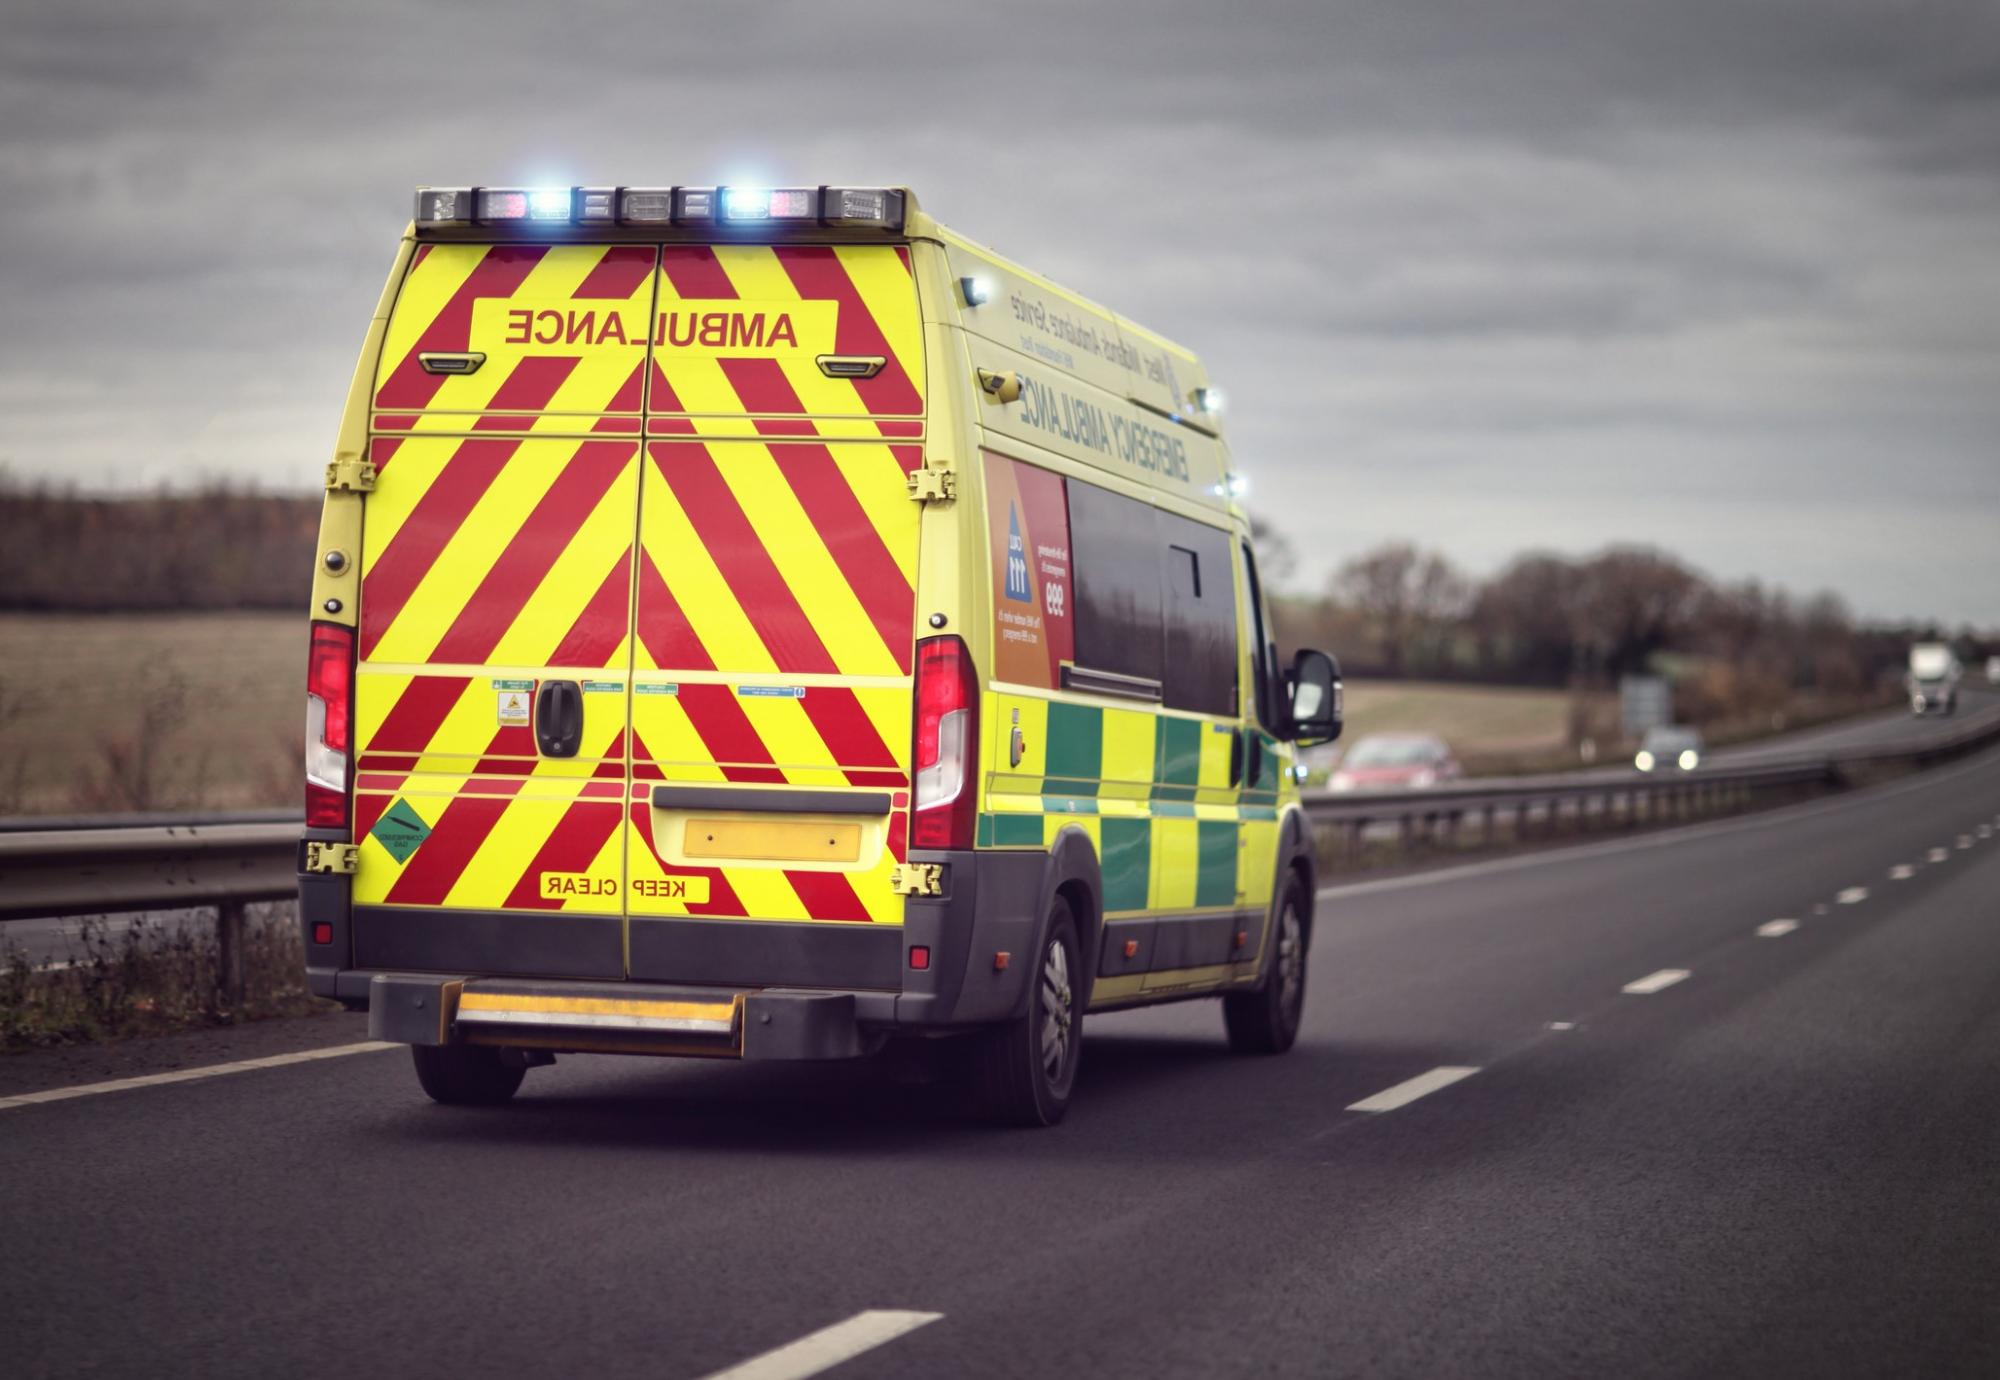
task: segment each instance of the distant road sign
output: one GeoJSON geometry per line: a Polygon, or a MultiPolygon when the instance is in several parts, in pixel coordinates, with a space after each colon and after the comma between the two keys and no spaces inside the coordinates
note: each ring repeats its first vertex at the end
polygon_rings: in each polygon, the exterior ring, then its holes
{"type": "Polygon", "coordinates": [[[1621,728],[1626,735],[1636,737],[1653,727],[1672,723],[1672,697],[1670,684],[1663,677],[1626,675],[1620,678],[1621,728]]]}

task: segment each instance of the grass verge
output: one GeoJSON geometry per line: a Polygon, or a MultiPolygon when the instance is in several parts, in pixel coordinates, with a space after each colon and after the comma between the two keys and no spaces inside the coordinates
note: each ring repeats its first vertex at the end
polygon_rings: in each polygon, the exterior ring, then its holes
{"type": "Polygon", "coordinates": [[[118,926],[99,916],[86,919],[63,965],[38,965],[11,943],[0,976],[0,1050],[11,1052],[54,1045],[126,1038],[340,1009],[335,1004],[313,996],[304,987],[301,944],[292,904],[282,902],[248,907],[244,927],[245,1001],[232,1008],[220,994],[218,945],[213,921],[142,916],[118,926]]]}

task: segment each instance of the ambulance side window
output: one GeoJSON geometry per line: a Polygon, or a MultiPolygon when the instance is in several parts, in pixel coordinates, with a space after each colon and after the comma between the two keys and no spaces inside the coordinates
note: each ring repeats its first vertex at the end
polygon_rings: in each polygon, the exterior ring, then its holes
{"type": "Polygon", "coordinates": [[[1161,576],[1152,506],[1073,480],[1067,482],[1075,610],[1075,658],[1078,666],[1156,682],[1163,681],[1163,654],[1161,576]]]}
{"type": "Polygon", "coordinates": [[[1246,542],[1241,546],[1246,584],[1246,601],[1251,621],[1252,640],[1250,650],[1253,675],[1253,694],[1256,720],[1269,732],[1283,737],[1285,729],[1284,718],[1278,711],[1279,680],[1277,673],[1277,655],[1270,628],[1270,621],[1250,546],[1246,542]]]}
{"type": "Polygon", "coordinates": [[[1165,707],[1227,717],[1236,713],[1237,663],[1236,601],[1230,574],[1229,536],[1224,532],[1170,513],[1155,512],[1164,558],[1166,654],[1163,699],[1165,707]]]}

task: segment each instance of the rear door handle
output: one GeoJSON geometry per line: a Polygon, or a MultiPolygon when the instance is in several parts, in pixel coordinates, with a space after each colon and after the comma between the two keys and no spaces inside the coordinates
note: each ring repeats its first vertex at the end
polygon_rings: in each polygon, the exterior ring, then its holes
{"type": "Polygon", "coordinates": [[[576,681],[548,680],[541,683],[537,691],[534,720],[537,745],[541,754],[548,758],[573,758],[579,750],[583,725],[583,698],[580,684],[576,681]]]}

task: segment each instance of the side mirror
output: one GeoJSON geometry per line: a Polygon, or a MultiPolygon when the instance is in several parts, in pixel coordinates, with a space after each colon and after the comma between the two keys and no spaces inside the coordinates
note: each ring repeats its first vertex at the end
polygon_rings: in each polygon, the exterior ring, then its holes
{"type": "Polygon", "coordinates": [[[1288,679],[1291,693],[1291,739],[1303,747],[1337,740],[1342,732],[1344,707],[1342,681],[1336,660],[1327,653],[1310,648],[1296,651],[1288,679]]]}

